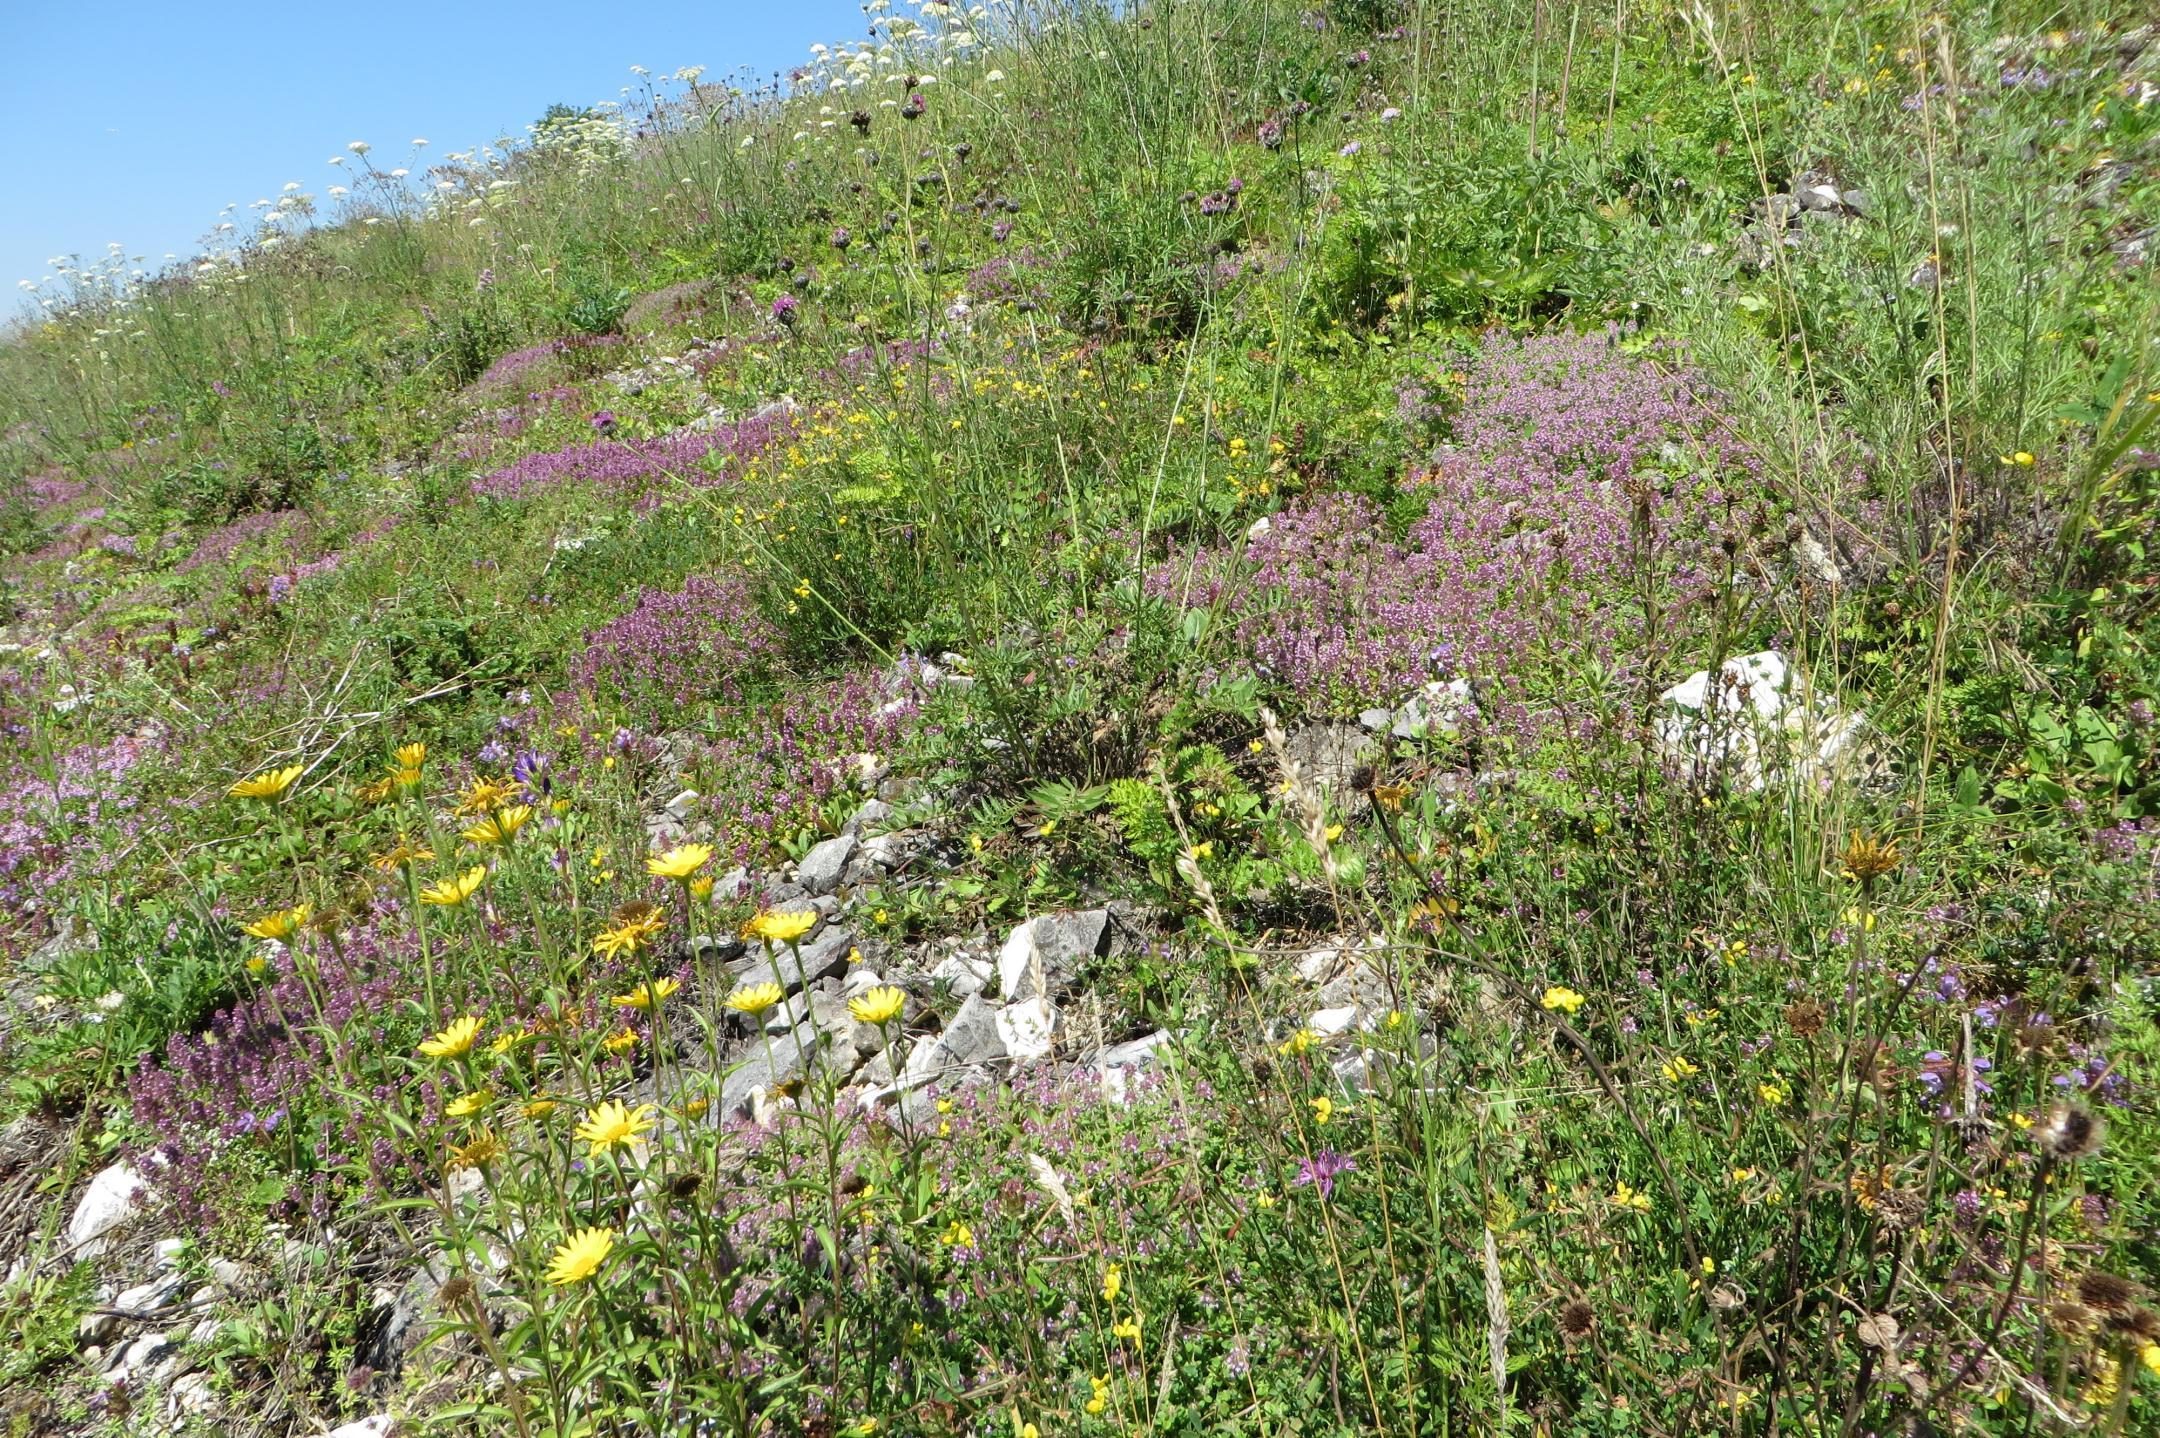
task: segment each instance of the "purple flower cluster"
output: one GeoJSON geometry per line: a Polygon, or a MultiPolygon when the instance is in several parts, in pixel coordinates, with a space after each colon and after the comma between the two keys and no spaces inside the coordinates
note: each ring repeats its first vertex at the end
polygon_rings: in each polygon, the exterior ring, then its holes
{"type": "Polygon", "coordinates": [[[870,676],[852,675],[829,681],[796,683],[782,699],[745,708],[724,734],[708,743],[698,756],[699,788],[724,840],[732,839],[735,862],[749,863],[769,842],[791,835],[812,821],[818,806],[845,782],[848,760],[864,753],[887,756],[896,752],[916,713],[912,699],[893,700],[870,676]]]}
{"type": "Polygon", "coordinates": [[[1174,558],[1150,574],[1149,589],[1190,607],[1221,602],[1232,616],[1239,641],[1264,675],[1334,706],[1395,698],[1437,673],[1471,676],[1494,687],[1501,711],[1486,714],[1524,735],[1537,731],[1522,695],[1507,692],[1532,655],[1609,655],[1637,621],[1627,596],[1646,561],[1663,584],[1689,589],[1704,577],[1671,542],[1691,514],[1719,503],[1718,474],[1754,468],[1754,461],[1685,375],[1622,353],[1613,335],[1492,336],[1472,364],[1454,450],[1407,482],[1428,508],[1402,539],[1392,538],[1376,505],[1357,497],[1324,494],[1276,517],[1239,562],[1227,548],[1174,558]]]}
{"type": "Polygon", "coordinates": [[[586,349],[618,345],[624,341],[620,335],[580,335],[552,339],[505,354],[494,361],[474,382],[473,389],[501,388],[524,382],[524,377],[547,362],[576,349],[586,349]]]}
{"type": "Polygon", "coordinates": [[[297,539],[309,524],[306,516],[298,510],[276,510],[249,514],[204,534],[191,553],[176,565],[175,572],[181,574],[224,562],[244,546],[267,537],[297,539]]]}
{"type": "Polygon", "coordinates": [[[741,680],[778,657],[783,647],[780,634],[756,609],[748,579],[740,575],[693,576],[673,592],[646,588],[633,610],[588,634],[586,652],[573,664],[572,675],[581,690],[609,692],[638,713],[659,716],[704,699],[724,696],[739,697],[741,680]]]}
{"type": "Polygon", "coordinates": [[[681,430],[647,441],[612,439],[527,455],[472,482],[471,490],[478,497],[502,500],[523,499],[574,482],[633,499],[657,502],[668,487],[679,482],[704,489],[718,482],[722,458],[738,465],[795,433],[796,425],[792,412],[777,409],[705,431],[681,430]]]}

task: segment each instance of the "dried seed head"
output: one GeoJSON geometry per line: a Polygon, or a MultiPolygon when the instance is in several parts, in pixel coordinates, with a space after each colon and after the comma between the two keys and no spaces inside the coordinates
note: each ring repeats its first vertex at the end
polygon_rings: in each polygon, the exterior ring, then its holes
{"type": "Polygon", "coordinates": [[[1893,1231],[1901,1231],[1916,1226],[1924,1216],[1926,1207],[1923,1195],[1911,1190],[1891,1187],[1883,1190],[1877,1197],[1878,1214],[1885,1227],[1893,1231]]]}
{"type": "Polygon", "coordinates": [[[1895,870],[1902,862],[1902,855],[1894,843],[1856,832],[1850,836],[1841,856],[1841,862],[1846,874],[1863,883],[1871,882],[1895,870]]]}
{"type": "Polygon", "coordinates": [[[2074,1300],[2064,1299],[2050,1305],[2049,1320],[2053,1327],[2061,1333],[2082,1334],[2092,1329],[2098,1322],[2098,1314],[2088,1306],[2074,1300]]]}
{"type": "Polygon", "coordinates": [[[698,1193],[702,1185],[703,1177],[701,1173],[690,1171],[676,1174],[669,1184],[669,1191],[672,1197],[678,1200],[688,1200],[698,1193]]]}
{"type": "Polygon", "coordinates": [[[1569,1342],[1578,1342],[1588,1337],[1595,1329],[1597,1320],[1595,1311],[1589,1303],[1580,1299],[1573,1299],[1561,1306],[1556,1318],[1557,1325],[1563,1339],[1569,1342]]]}
{"type": "Polygon", "coordinates": [[[1784,1011],[1784,1018],[1790,1030],[1798,1037],[1806,1038],[1819,1034],[1825,1025],[1827,1015],[1822,1005],[1809,1000],[1801,1000],[1789,1005],[1784,1011]]]}
{"type": "Polygon", "coordinates": [[[2139,1345],[2160,1342],[2160,1314],[2149,1308],[2137,1307],[2125,1313],[2109,1316],[2108,1327],[2139,1345]]]}
{"type": "Polygon", "coordinates": [[[464,1306],[471,1298],[476,1289],[470,1278],[460,1275],[451,1278],[438,1289],[437,1300],[443,1308],[458,1308],[464,1306]]]}
{"type": "Polygon", "coordinates": [[[2058,1162],[2072,1162],[2098,1152],[2104,1139],[2105,1127],[2103,1120],[2089,1111],[2071,1104],[2057,1104],[2033,1131],[2036,1141],[2047,1156],[2058,1162]]]}
{"type": "Polygon", "coordinates": [[[2142,1295],[2142,1289],[2133,1281],[2094,1269],[2081,1276],[2077,1285],[2078,1298],[2085,1305],[2103,1314],[2112,1315],[2127,1313],[2142,1295]]]}

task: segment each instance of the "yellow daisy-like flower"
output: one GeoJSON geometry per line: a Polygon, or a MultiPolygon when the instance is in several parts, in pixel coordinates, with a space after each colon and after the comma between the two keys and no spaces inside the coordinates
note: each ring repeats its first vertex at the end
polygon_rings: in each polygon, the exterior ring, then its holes
{"type": "Polygon", "coordinates": [[[644,949],[653,935],[665,926],[665,915],[655,906],[633,905],[617,911],[610,927],[594,937],[592,944],[594,952],[611,959],[634,954],[644,949]]]}
{"type": "Polygon", "coordinates": [[[425,742],[413,742],[398,747],[394,755],[396,762],[401,769],[417,770],[424,764],[428,750],[425,742]]]}
{"type": "Polygon", "coordinates": [[[432,860],[436,857],[435,853],[423,843],[416,843],[401,834],[395,846],[370,860],[374,867],[385,873],[408,869],[415,864],[432,860]]]}
{"type": "Polygon", "coordinates": [[[611,1033],[602,1043],[603,1050],[612,1055],[624,1053],[634,1048],[639,1041],[636,1031],[626,1028],[611,1033]]]}
{"type": "Polygon", "coordinates": [[[730,994],[726,1000],[727,1007],[751,1016],[760,1015],[781,1003],[785,997],[785,991],[777,983],[765,982],[744,987],[730,994]]]}
{"type": "Polygon", "coordinates": [[[469,1117],[482,1111],[492,1103],[494,1095],[483,1089],[462,1095],[445,1106],[444,1112],[448,1117],[459,1118],[469,1117]]]}
{"type": "Polygon", "coordinates": [[[383,803],[390,797],[393,787],[393,778],[387,777],[360,785],[356,791],[356,796],[363,804],[374,805],[383,803]]]}
{"type": "Polygon", "coordinates": [[[420,901],[425,904],[448,907],[461,905],[478,890],[486,878],[488,871],[484,865],[471,867],[462,874],[427,887],[420,891],[420,901]]]}
{"type": "Polygon", "coordinates": [[[419,1052],[428,1057],[440,1060],[461,1056],[470,1050],[485,1021],[480,1016],[467,1015],[454,1020],[445,1029],[419,1044],[419,1052]]]}
{"type": "Polygon", "coordinates": [[[462,816],[490,813],[506,804],[518,795],[519,787],[514,780],[496,778],[476,777],[456,807],[456,812],[462,816]]]}
{"type": "Polygon", "coordinates": [[[493,846],[510,844],[517,834],[531,819],[534,810],[528,805],[516,805],[503,808],[483,818],[461,832],[461,837],[470,843],[493,846]]]}
{"type": "Polygon", "coordinates": [[[774,943],[787,943],[798,939],[816,925],[820,917],[816,911],[782,912],[767,910],[759,913],[745,925],[743,932],[745,938],[754,938],[774,943]]]}
{"type": "Polygon", "coordinates": [[[489,1044],[487,1051],[491,1056],[501,1056],[527,1042],[534,1036],[531,1030],[522,1028],[506,1030],[489,1044]]]}
{"type": "Polygon", "coordinates": [[[676,847],[659,854],[648,857],[646,864],[648,872],[656,876],[680,881],[688,878],[712,859],[715,850],[711,844],[693,843],[676,847]]]}
{"type": "Polygon", "coordinates": [[[898,1015],[904,1007],[906,995],[899,987],[887,985],[874,988],[849,1001],[849,1011],[854,1018],[866,1024],[883,1025],[898,1015]]]}
{"type": "Polygon", "coordinates": [[[615,1242],[614,1230],[605,1228],[589,1227],[573,1233],[568,1240],[556,1248],[545,1276],[547,1282],[558,1287],[579,1283],[592,1276],[612,1252],[615,1242]]]}
{"type": "Polygon", "coordinates": [[[388,777],[387,782],[396,788],[407,791],[417,790],[424,779],[419,769],[407,767],[394,770],[388,777]]]}
{"type": "Polygon", "coordinates": [[[550,1116],[559,1105],[555,1099],[542,1098],[529,1101],[522,1105],[522,1112],[526,1117],[537,1120],[550,1116]]]}
{"type": "Polygon", "coordinates": [[[452,1171],[481,1168],[498,1159],[506,1152],[505,1145],[491,1132],[483,1132],[465,1144],[453,1148],[450,1153],[447,1166],[452,1171]]]}
{"type": "Polygon", "coordinates": [[[294,765],[278,769],[264,771],[238,781],[230,787],[229,793],[235,797],[274,801],[283,797],[303,773],[303,766],[294,765]]]}
{"type": "Polygon", "coordinates": [[[1551,986],[1546,989],[1541,999],[1541,1007],[1549,1011],[1562,1011],[1572,1016],[1582,1008],[1587,1001],[1584,995],[1565,986],[1551,986]]]}
{"type": "Polygon", "coordinates": [[[640,984],[628,993],[612,997],[610,1003],[616,1007],[649,1010],[678,990],[680,986],[678,981],[672,977],[663,976],[640,984]]]}
{"type": "Polygon", "coordinates": [[[250,975],[259,977],[268,967],[268,960],[259,953],[246,959],[243,964],[250,975]]]}
{"type": "Polygon", "coordinates": [[[701,874],[691,879],[686,887],[692,898],[702,901],[709,900],[713,891],[715,881],[711,874],[701,874]]]}
{"type": "Polygon", "coordinates": [[[616,1100],[608,1100],[592,1109],[574,1131],[575,1138],[590,1144],[592,1155],[597,1156],[616,1146],[627,1144],[643,1136],[652,1126],[652,1108],[648,1105],[640,1105],[633,1109],[616,1100]]]}
{"type": "Polygon", "coordinates": [[[243,932],[255,937],[267,940],[284,941],[305,925],[314,912],[311,904],[302,903],[292,908],[268,914],[245,926],[243,932]]]}

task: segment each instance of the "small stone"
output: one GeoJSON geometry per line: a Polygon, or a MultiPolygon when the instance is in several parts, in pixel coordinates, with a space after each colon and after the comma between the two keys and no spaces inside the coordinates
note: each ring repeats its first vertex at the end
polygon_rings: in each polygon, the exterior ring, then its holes
{"type": "Polygon", "coordinates": [[[168,1272],[160,1277],[123,1291],[113,1301],[111,1307],[125,1317],[139,1320],[151,1318],[168,1307],[176,1296],[183,1280],[178,1273],[168,1272]]]}
{"type": "Polygon", "coordinates": [[[1349,1031],[1358,1022],[1359,1008],[1354,1004],[1326,1008],[1314,1011],[1307,1019],[1306,1026],[1313,1034],[1323,1039],[1336,1038],[1349,1031]]]}
{"type": "Polygon", "coordinates": [[[842,979],[842,995],[846,998],[858,997],[869,990],[883,985],[884,981],[879,973],[865,965],[851,967],[842,979]]]}
{"type": "Polygon", "coordinates": [[[140,1212],[150,1193],[147,1179],[124,1161],[110,1166],[95,1175],[73,1212],[66,1233],[67,1245],[76,1259],[91,1258],[105,1250],[105,1235],[140,1212]]]}
{"type": "Polygon", "coordinates": [[[393,1431],[395,1421],[388,1413],[373,1415],[345,1424],[331,1431],[325,1438],[389,1438],[393,1431]]]}
{"type": "Polygon", "coordinates": [[[167,1354],[172,1346],[164,1334],[153,1333],[143,1335],[125,1346],[117,1347],[107,1357],[106,1373],[117,1380],[126,1378],[149,1367],[167,1354]]]}
{"type": "Polygon", "coordinates": [[[941,961],[929,974],[933,982],[943,982],[954,996],[964,999],[981,992],[994,972],[988,962],[963,954],[954,954],[941,961]]]}
{"type": "Polygon", "coordinates": [[[219,1408],[219,1400],[211,1377],[205,1373],[188,1373],[175,1379],[168,1390],[168,1418],[176,1424],[188,1418],[207,1418],[215,1416],[219,1408]]]}
{"type": "Polygon", "coordinates": [[[818,843],[802,859],[797,872],[797,882],[812,896],[828,894],[837,888],[849,860],[855,854],[859,841],[853,834],[842,834],[818,843]]]}
{"type": "Polygon", "coordinates": [[[168,1237],[157,1241],[153,1249],[155,1263],[161,1269],[168,1269],[174,1267],[188,1246],[186,1239],[175,1237],[168,1237]]]}
{"type": "Polygon", "coordinates": [[[893,807],[882,800],[873,798],[866,801],[849,820],[844,828],[846,833],[858,836],[886,822],[894,812],[893,807]]]}
{"type": "Polygon", "coordinates": [[[122,1325],[121,1315],[101,1310],[82,1315],[78,1323],[78,1343],[87,1350],[94,1352],[98,1346],[108,1342],[119,1333],[122,1325]]]}
{"type": "Polygon", "coordinates": [[[1053,1051],[1060,1013],[1046,998],[1038,997],[1001,1007],[994,1017],[998,1037],[1008,1056],[1020,1063],[1045,1058],[1053,1051]]]}

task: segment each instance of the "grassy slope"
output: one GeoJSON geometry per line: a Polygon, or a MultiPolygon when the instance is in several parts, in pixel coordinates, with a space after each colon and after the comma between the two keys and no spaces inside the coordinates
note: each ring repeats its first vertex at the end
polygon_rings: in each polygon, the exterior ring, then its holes
{"type": "MultiPolygon", "coordinates": [[[[438,1227],[475,1268],[490,1233],[510,1250],[485,1343],[464,1323],[397,1397],[419,1416],[542,1432],[571,1415],[824,1431],[872,1416],[896,1431],[1423,1431],[1875,1429],[1925,1410],[1998,1432],[2065,1411],[2132,1432],[2156,1414],[2136,1307],[2042,1309],[2092,1272],[2151,1277],[2151,840],[2134,826],[2154,803],[2150,567],[2151,270],[2125,254],[2153,224],[2151,66],[2122,7],[1644,11],[1330,8],[1206,0],[1111,16],[1059,5],[947,67],[911,119],[894,72],[848,94],[688,99],[635,150],[561,143],[506,159],[433,215],[398,205],[247,254],[243,272],[62,312],[0,349],[15,636],[8,878],[21,986],[59,1002],[9,1031],[10,1104],[52,1181],[9,1189],[18,1246],[47,1248],[77,1178],[115,1151],[172,1143],[217,1252],[269,1258],[274,1218],[338,1274],[387,1272],[438,1227]],[[644,883],[642,818],[683,782],[704,792],[720,867],[795,854],[859,803],[834,762],[865,748],[930,781],[920,814],[964,856],[950,876],[860,896],[874,958],[1113,893],[1164,915],[1160,944],[1089,979],[1104,1038],[1184,1028],[1183,1064],[1138,1107],[977,1097],[894,1141],[806,1118],[784,1144],[705,1134],[665,1160],[706,1185],[663,1223],[627,1212],[605,1161],[570,1179],[569,1119],[444,1118],[452,1084],[412,1046],[464,1009],[557,1029],[455,1086],[635,1097],[655,1045],[606,1054],[601,1002],[647,970],[579,956],[644,883]],[[1401,539],[1466,453],[1495,324],[1530,333],[1623,325],[1629,375],[1686,365],[1737,447],[1712,471],[1653,448],[1656,528],[1573,534],[1579,566],[1453,612],[1527,614],[1509,691],[1569,725],[1388,756],[1381,805],[1282,788],[1260,706],[1300,727],[1401,698],[1347,671],[1254,677],[1249,582],[1197,608],[1163,603],[1266,516],[1356,496],[1401,539]],[[1696,792],[1662,773],[1641,728],[1658,690],[1718,657],[1776,645],[1875,723],[1894,778],[1791,795],[1696,792]],[[449,800],[523,748],[548,752],[568,806],[497,865],[492,928],[427,905],[370,857],[428,831],[415,888],[466,866],[449,800]],[[1388,935],[1394,1063],[1354,1102],[1293,1032],[1312,999],[1289,961],[1333,933],[1388,935]],[[1762,272],[1740,262],[1741,216],[1810,165],[1867,191],[1866,217],[1811,225],[1762,272]],[[862,692],[897,654],[955,650],[978,679],[887,734],[862,692]],[[304,1038],[255,1072],[164,1045],[238,1001],[304,1038]],[[328,914],[283,984],[232,924],[303,901],[328,914]],[[506,1142],[478,1212],[410,1206],[482,1129],[506,1142]],[[2042,1163],[2028,1126],[2064,1097],[2114,1118],[2098,1157],[2042,1163]],[[610,1269],[558,1291],[541,1280],[557,1240],[592,1224],[622,1231],[610,1269]],[[720,406],[731,424],[784,394],[800,408],[706,452],[661,440],[720,406]],[[395,744],[426,740],[425,796],[363,797],[395,744]],[[282,806],[225,798],[233,779],[290,762],[308,767],[282,806]],[[583,477],[518,489],[484,478],[547,453],[588,460],[583,477]],[[1799,532],[1836,550],[1841,584],[1790,581],[1799,532]],[[599,375],[681,355],[697,372],[627,393],[599,375]],[[1895,842],[1898,864],[1865,880],[1839,862],[1855,835],[1895,842]],[[1338,1150],[1356,1161],[1325,1202],[1296,1175],[1338,1150]],[[100,947],[28,959],[64,913],[100,947]],[[567,335],[602,335],[489,380],[502,356],[567,335]],[[1028,1155],[1050,1155],[1084,1202],[1062,1215],[1028,1155]],[[1505,1305],[1506,1405],[1493,1387],[1491,1292],[1505,1305]],[[1454,803],[1449,774],[1511,770],[1454,803]],[[845,1249],[851,1285],[803,1243],[845,1249]],[[651,741],[704,740],[685,768],[651,741]]],[[[236,1311],[217,1347],[230,1408],[277,1429],[391,1401],[361,1374],[366,1285],[323,1276],[236,1311]]],[[[10,1286],[33,1343],[2,1361],[30,1426],[103,1423],[67,1350],[82,1277],[10,1286]]],[[[682,1025],[719,1017],[711,976],[690,965],[682,1025]]]]}

